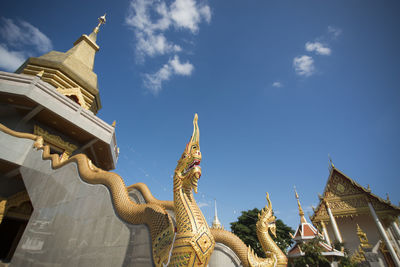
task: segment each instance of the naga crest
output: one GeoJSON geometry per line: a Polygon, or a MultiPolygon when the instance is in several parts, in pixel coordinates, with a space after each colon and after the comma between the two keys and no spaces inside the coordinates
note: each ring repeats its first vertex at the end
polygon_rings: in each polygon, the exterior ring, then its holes
{"type": "Polygon", "coordinates": [[[193,189],[197,194],[197,186],[198,180],[201,175],[201,167],[199,166],[201,161],[201,155],[199,143],[199,130],[197,120],[198,122],[198,116],[196,113],[193,122],[194,127],[192,136],[185,149],[181,157],[178,162],[177,166],[175,170],[175,177],[180,180],[184,189],[189,190],[193,189]]]}
{"type": "Polygon", "coordinates": [[[268,203],[261,211],[258,215],[258,220],[256,224],[257,229],[263,230],[266,231],[270,230],[272,234],[276,237],[276,226],[275,221],[276,217],[273,214],[272,205],[268,193],[266,193],[266,198],[268,203]]]}

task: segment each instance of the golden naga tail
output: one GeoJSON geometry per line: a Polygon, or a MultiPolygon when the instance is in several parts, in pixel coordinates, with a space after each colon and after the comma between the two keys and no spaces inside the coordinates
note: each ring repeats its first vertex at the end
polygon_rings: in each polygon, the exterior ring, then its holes
{"type": "Polygon", "coordinates": [[[58,169],[72,162],[76,163],[79,173],[81,179],[87,183],[92,184],[102,184],[109,189],[114,209],[120,218],[126,222],[133,224],[146,224],[149,228],[152,244],[152,255],[156,267],[161,267],[163,263],[167,263],[170,250],[174,234],[174,229],[172,220],[164,207],[158,203],[137,204],[130,199],[127,189],[123,180],[120,176],[112,172],[105,171],[96,167],[86,155],[82,154],[78,154],[71,157],[66,160],[61,160],[58,155],[50,153],[50,147],[44,144],[43,136],[19,132],[12,130],[0,123],[0,131],[15,137],[20,138],[30,139],[34,141],[34,147],[38,150],[43,150],[42,158],[45,160],[51,160],[51,168],[58,169]]]}

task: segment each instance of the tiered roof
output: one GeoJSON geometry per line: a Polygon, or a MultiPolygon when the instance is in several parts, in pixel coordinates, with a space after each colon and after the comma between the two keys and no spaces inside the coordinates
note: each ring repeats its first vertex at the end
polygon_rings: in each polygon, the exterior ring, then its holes
{"type": "Polygon", "coordinates": [[[293,237],[293,239],[295,242],[293,246],[289,249],[288,253],[288,257],[292,258],[304,256],[306,254],[302,250],[300,245],[304,243],[308,242],[314,239],[319,238],[321,241],[318,242],[318,246],[322,249],[322,256],[343,256],[343,253],[335,249],[330,245],[324,241],[323,235],[319,232],[317,228],[315,227],[305,219],[303,210],[300,203],[298,194],[295,189],[295,195],[297,200],[299,211],[300,219],[300,223],[293,237]]]}

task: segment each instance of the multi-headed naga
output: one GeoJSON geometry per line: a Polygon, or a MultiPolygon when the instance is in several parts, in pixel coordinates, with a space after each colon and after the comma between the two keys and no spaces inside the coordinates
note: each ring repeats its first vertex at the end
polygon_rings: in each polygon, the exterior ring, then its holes
{"type": "Polygon", "coordinates": [[[199,143],[199,130],[197,121],[198,117],[196,113],[193,123],[194,127],[192,136],[177,164],[175,171],[173,180],[174,184],[174,207],[176,219],[177,234],[176,235],[169,266],[207,266],[210,256],[213,251],[215,242],[207,223],[193,196],[193,189],[197,194],[197,186],[201,173],[200,163],[201,161],[201,155],[199,143]]]}

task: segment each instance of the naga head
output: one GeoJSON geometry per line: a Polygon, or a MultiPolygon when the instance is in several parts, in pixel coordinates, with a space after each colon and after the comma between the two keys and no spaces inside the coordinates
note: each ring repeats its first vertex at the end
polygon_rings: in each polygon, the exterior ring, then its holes
{"type": "Polygon", "coordinates": [[[191,190],[192,188],[197,194],[197,186],[198,180],[201,175],[201,167],[199,166],[201,161],[201,155],[199,143],[199,138],[198,117],[196,113],[193,122],[194,128],[192,136],[185,149],[181,157],[178,162],[177,166],[175,170],[175,175],[176,179],[180,179],[183,188],[191,190]]]}
{"type": "Polygon", "coordinates": [[[266,231],[270,230],[272,234],[276,237],[276,226],[275,222],[276,218],[273,214],[272,205],[268,193],[266,193],[266,198],[268,203],[261,211],[258,215],[258,220],[256,224],[257,229],[263,230],[266,231]]]}

